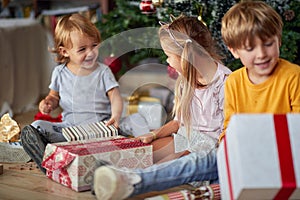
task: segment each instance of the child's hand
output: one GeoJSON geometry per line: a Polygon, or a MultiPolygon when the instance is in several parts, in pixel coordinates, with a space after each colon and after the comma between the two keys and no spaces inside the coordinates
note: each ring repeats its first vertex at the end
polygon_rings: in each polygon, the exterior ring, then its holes
{"type": "Polygon", "coordinates": [[[148,144],[146,143],[150,143],[157,138],[156,137],[156,136],[154,132],[150,132],[150,133],[145,134],[138,137],[136,138],[138,139],[142,142],[148,144]]]}
{"type": "Polygon", "coordinates": [[[39,109],[42,114],[50,114],[53,109],[53,102],[51,100],[43,99],[39,104],[39,109]]]}
{"type": "Polygon", "coordinates": [[[52,90],[51,89],[49,93],[39,104],[39,111],[43,114],[50,114],[51,111],[55,110],[58,106],[60,97],[59,96],[58,92],[52,90]]]}
{"type": "Polygon", "coordinates": [[[119,128],[119,120],[118,120],[113,117],[111,117],[106,123],[105,125],[108,126],[113,124],[116,128],[119,128]]]}

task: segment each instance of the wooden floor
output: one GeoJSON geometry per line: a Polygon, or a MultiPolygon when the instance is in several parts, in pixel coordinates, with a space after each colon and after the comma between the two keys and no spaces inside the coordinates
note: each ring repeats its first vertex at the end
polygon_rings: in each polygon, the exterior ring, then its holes
{"type": "MultiPolygon", "coordinates": [[[[34,166],[31,170],[28,164],[23,164],[1,163],[4,167],[4,171],[2,175],[0,175],[0,200],[78,200],[95,200],[96,198],[90,191],[82,192],[77,192],[70,189],[60,184],[55,182],[48,178],[34,166]]],[[[151,192],[133,197],[127,200],[139,200],[158,195],[181,190],[186,189],[192,189],[192,187],[188,185],[184,185],[159,192],[151,192]]],[[[26,125],[30,124],[33,120],[34,115],[36,114],[37,110],[33,110],[22,114],[16,115],[12,118],[19,124],[20,128],[22,128],[26,125]]]]}
{"type": "MultiPolygon", "coordinates": [[[[2,175],[0,175],[0,200],[95,200],[96,198],[90,191],[82,192],[77,192],[70,189],[60,184],[55,182],[48,178],[41,172],[36,167],[34,164],[19,164],[5,163],[1,163],[4,167],[4,171],[2,175]]],[[[145,198],[167,193],[181,190],[186,189],[192,189],[192,187],[188,185],[184,185],[159,192],[152,192],[136,196],[128,199],[129,200],[141,200],[145,198]]],[[[33,120],[34,115],[36,114],[37,110],[33,110],[22,114],[16,115],[13,118],[20,126],[22,128],[26,125],[30,124],[33,120]]]]}
{"type": "MultiPolygon", "coordinates": [[[[2,175],[0,175],[0,199],[3,200],[54,200],[94,200],[96,199],[94,195],[92,195],[90,191],[82,192],[77,192],[70,189],[64,186],[49,179],[42,173],[37,169],[35,165],[23,164],[0,163],[4,165],[4,170],[2,175]]],[[[145,198],[176,191],[184,189],[188,189],[192,187],[184,184],[183,186],[172,188],[171,189],[159,192],[152,192],[136,196],[128,199],[129,200],[141,200],[145,198]]]]}

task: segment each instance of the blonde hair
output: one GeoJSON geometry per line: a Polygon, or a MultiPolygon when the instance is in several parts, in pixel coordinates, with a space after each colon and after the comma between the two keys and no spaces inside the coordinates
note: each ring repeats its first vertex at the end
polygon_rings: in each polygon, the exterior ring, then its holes
{"type": "Polygon", "coordinates": [[[248,41],[250,46],[253,46],[254,37],[259,37],[262,41],[266,41],[270,37],[276,36],[279,38],[279,42],[281,42],[281,39],[283,23],[280,16],[272,7],[265,3],[261,1],[245,1],[236,4],[226,13],[222,19],[222,26],[221,31],[224,42],[227,46],[234,49],[238,49],[244,46],[248,41]]]}
{"type": "Polygon", "coordinates": [[[50,50],[52,53],[56,53],[56,56],[55,61],[59,63],[65,63],[69,62],[69,58],[62,55],[59,50],[60,47],[65,47],[72,48],[72,44],[70,36],[70,33],[74,31],[79,31],[79,32],[88,36],[94,39],[96,43],[100,43],[101,41],[100,33],[96,26],[88,19],[81,15],[77,13],[76,14],[72,14],[66,15],[60,18],[56,26],[54,34],[54,47],[50,50]]]}
{"type": "Polygon", "coordinates": [[[194,91],[197,86],[197,70],[194,65],[198,61],[193,61],[194,57],[192,55],[196,53],[201,54],[196,47],[197,45],[204,49],[202,52],[204,51],[215,60],[221,63],[221,56],[217,53],[217,49],[215,43],[207,26],[197,19],[197,17],[188,17],[182,15],[176,18],[169,24],[162,25],[159,31],[159,36],[161,45],[164,51],[168,51],[181,57],[181,62],[182,74],[178,76],[175,87],[175,95],[174,100],[173,115],[177,116],[179,120],[183,120],[184,125],[186,126],[187,132],[189,134],[191,127],[191,113],[192,111],[190,106],[194,95],[194,91]]]}

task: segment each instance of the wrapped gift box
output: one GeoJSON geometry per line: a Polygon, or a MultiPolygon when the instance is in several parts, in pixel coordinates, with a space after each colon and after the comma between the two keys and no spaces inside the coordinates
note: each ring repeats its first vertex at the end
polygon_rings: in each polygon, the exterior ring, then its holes
{"type": "Polygon", "coordinates": [[[72,141],[81,140],[86,140],[98,138],[115,137],[119,136],[118,135],[118,130],[114,125],[110,125],[106,126],[106,121],[99,121],[101,122],[97,122],[91,123],[78,125],[76,126],[66,127],[62,129],[62,133],[65,138],[68,142],[72,141]]]}
{"type": "Polygon", "coordinates": [[[199,200],[220,199],[220,191],[219,184],[212,184],[210,185],[203,185],[199,187],[190,189],[186,189],[168,193],[156,196],[146,198],[143,200],[199,200]]]}
{"type": "Polygon", "coordinates": [[[275,115],[269,114],[241,114],[232,116],[226,132],[225,138],[220,144],[217,155],[219,175],[222,199],[300,199],[300,114],[275,115]]]}
{"type": "Polygon", "coordinates": [[[67,142],[48,144],[45,151],[44,159],[42,164],[47,170],[46,176],[76,191],[83,191],[91,189],[90,185],[92,181],[94,171],[96,167],[96,160],[103,160],[108,162],[117,167],[136,168],[144,168],[153,164],[152,151],[152,145],[146,144],[132,138],[119,138],[110,140],[98,139],[67,142]]]}
{"type": "Polygon", "coordinates": [[[126,111],[126,115],[130,115],[136,113],[140,113],[145,119],[148,125],[150,130],[156,129],[160,127],[164,124],[166,117],[166,113],[164,108],[159,98],[158,98],[147,96],[132,95],[132,96],[127,97],[127,104],[125,107],[126,111]]]}
{"type": "Polygon", "coordinates": [[[11,143],[4,142],[0,142],[0,164],[1,162],[8,163],[26,163],[31,160],[30,156],[26,153],[22,146],[21,142],[9,142],[11,143]]]}
{"type": "Polygon", "coordinates": [[[173,192],[169,193],[156,196],[152,197],[145,198],[145,200],[187,200],[191,199],[191,196],[190,191],[186,190],[179,190],[181,191],[173,192]]]}

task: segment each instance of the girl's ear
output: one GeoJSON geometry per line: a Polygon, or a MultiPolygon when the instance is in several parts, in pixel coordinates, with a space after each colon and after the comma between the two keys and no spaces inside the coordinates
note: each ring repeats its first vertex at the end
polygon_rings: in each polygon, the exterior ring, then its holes
{"type": "Polygon", "coordinates": [[[62,56],[67,57],[69,57],[69,55],[65,47],[61,46],[59,48],[59,52],[62,56]]]}
{"type": "Polygon", "coordinates": [[[230,47],[228,47],[228,49],[234,57],[235,59],[239,59],[239,55],[237,50],[230,47]]]}

